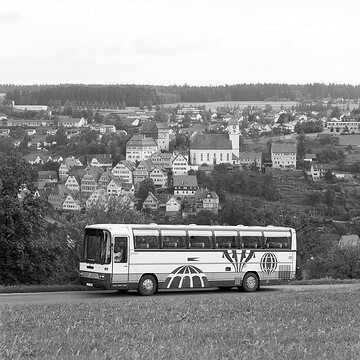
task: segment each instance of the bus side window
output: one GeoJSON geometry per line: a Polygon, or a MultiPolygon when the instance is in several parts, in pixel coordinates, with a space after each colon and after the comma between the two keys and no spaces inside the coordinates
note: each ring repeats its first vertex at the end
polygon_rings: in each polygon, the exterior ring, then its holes
{"type": "Polygon", "coordinates": [[[176,236],[170,235],[172,236],[163,236],[162,239],[162,247],[165,248],[186,248],[186,245],[185,236],[176,236]]]}
{"type": "Polygon", "coordinates": [[[261,248],[261,237],[259,236],[241,236],[241,247],[244,248],[261,248]]]}
{"type": "Polygon", "coordinates": [[[190,240],[189,247],[192,248],[212,248],[212,237],[210,236],[190,236],[190,240]]]}
{"type": "Polygon", "coordinates": [[[289,249],[290,247],[290,238],[288,237],[266,237],[265,242],[266,245],[264,246],[267,248],[274,248],[289,249]]]}
{"type": "Polygon", "coordinates": [[[144,249],[153,248],[151,249],[159,248],[159,237],[154,235],[148,235],[138,236],[139,235],[135,236],[135,248],[138,249],[144,249]]]}
{"type": "Polygon", "coordinates": [[[215,244],[216,248],[237,248],[237,240],[235,236],[216,236],[215,239],[215,244]]]}

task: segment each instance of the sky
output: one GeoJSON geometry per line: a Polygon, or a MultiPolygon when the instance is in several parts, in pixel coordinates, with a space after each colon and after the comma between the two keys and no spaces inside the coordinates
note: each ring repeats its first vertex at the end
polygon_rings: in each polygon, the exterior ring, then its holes
{"type": "Polygon", "coordinates": [[[276,83],[303,84],[316,82],[360,85],[360,71],[359,26],[360,0],[139,0],[12,0],[0,2],[0,84],[58,84],[71,83],[94,84],[128,84],[214,86],[247,83],[276,83]]]}

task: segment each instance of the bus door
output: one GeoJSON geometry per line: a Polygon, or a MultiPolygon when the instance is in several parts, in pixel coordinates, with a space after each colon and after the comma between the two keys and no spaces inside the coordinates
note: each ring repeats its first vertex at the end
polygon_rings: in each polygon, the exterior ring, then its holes
{"type": "Polygon", "coordinates": [[[112,255],[112,283],[111,288],[116,289],[128,289],[129,273],[129,238],[126,236],[115,236],[114,239],[112,255]]]}

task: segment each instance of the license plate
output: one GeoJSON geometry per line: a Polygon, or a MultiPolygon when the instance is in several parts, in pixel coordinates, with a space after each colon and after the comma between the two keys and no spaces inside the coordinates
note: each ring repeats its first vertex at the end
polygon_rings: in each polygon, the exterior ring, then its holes
{"type": "Polygon", "coordinates": [[[86,283],[86,286],[93,287],[93,284],[91,283],[86,283]]]}

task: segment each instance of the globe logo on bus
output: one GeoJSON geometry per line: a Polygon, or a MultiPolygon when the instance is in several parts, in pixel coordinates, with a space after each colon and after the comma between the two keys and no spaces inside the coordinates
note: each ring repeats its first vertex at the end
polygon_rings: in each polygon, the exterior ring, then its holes
{"type": "Polygon", "coordinates": [[[277,266],[277,259],[274,253],[265,253],[262,257],[260,261],[260,265],[261,269],[264,273],[268,275],[272,273],[276,270],[277,266]]]}
{"type": "Polygon", "coordinates": [[[182,265],[174,270],[171,274],[168,275],[164,284],[164,287],[168,289],[183,288],[203,288],[208,287],[208,280],[206,275],[198,268],[192,265],[182,265]]]}

